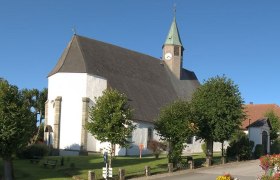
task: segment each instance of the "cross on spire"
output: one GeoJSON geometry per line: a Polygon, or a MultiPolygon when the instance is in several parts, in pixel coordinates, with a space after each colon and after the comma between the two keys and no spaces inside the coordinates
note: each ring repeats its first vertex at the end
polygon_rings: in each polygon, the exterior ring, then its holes
{"type": "Polygon", "coordinates": [[[176,3],[174,3],[173,8],[173,14],[175,18],[176,16],[176,3]]]}
{"type": "Polygon", "coordinates": [[[75,36],[77,34],[76,30],[76,26],[73,26],[72,30],[75,36]]]}

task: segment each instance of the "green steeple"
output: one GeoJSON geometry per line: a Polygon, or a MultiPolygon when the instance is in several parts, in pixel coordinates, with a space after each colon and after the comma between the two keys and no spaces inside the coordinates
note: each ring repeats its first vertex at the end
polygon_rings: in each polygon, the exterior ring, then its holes
{"type": "Polygon", "coordinates": [[[164,44],[165,45],[177,45],[182,46],[182,45],[179,33],[176,22],[176,19],[174,15],[173,21],[170,28],[168,35],[164,44]]]}

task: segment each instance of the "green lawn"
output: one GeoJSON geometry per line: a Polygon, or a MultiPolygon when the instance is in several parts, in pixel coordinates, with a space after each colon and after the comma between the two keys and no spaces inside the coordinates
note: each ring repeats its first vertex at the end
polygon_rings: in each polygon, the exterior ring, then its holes
{"type": "MultiPolygon", "coordinates": [[[[64,166],[60,165],[61,161],[61,157],[49,157],[58,160],[58,165],[54,170],[50,167],[44,168],[43,164],[45,160],[41,160],[38,164],[33,164],[28,160],[14,159],[14,167],[15,175],[16,179],[27,180],[50,179],[55,179],[59,180],[66,179],[72,179],[72,176],[77,176],[83,179],[87,179],[87,174],[89,170],[94,170],[98,179],[102,178],[101,170],[104,165],[102,156],[92,155],[94,156],[86,156],[64,157],[64,166]]],[[[114,175],[118,175],[118,168],[125,168],[127,176],[138,176],[144,174],[144,167],[148,165],[151,167],[152,173],[156,173],[163,172],[167,171],[167,160],[165,157],[161,157],[158,159],[151,157],[144,157],[140,160],[139,157],[117,157],[113,162],[113,169],[114,175]]],[[[0,159],[0,177],[3,176],[3,163],[0,159]]]]}
{"type": "MultiPolygon", "coordinates": [[[[103,162],[103,157],[96,155],[89,156],[64,157],[64,166],[61,166],[61,157],[50,157],[50,158],[59,160],[57,166],[54,170],[50,167],[45,168],[43,164],[45,160],[41,160],[38,164],[33,164],[28,160],[14,159],[14,167],[16,179],[25,180],[29,180],[48,179],[55,180],[72,179],[72,175],[78,177],[82,179],[87,179],[87,174],[89,170],[94,170],[98,179],[102,179],[101,169],[105,166],[103,162]]],[[[159,159],[155,159],[153,156],[143,157],[140,160],[139,157],[117,157],[113,162],[113,168],[114,176],[117,176],[119,168],[124,168],[126,172],[126,177],[131,178],[131,177],[142,176],[144,175],[144,167],[148,165],[151,169],[152,174],[161,173],[167,172],[167,159],[165,156],[161,156],[159,159]]],[[[194,154],[193,157],[195,161],[195,167],[201,167],[203,162],[205,161],[205,157],[200,154],[194,154]]],[[[219,154],[215,154],[214,161],[215,165],[216,164],[220,163],[220,158],[219,154]]],[[[0,177],[3,176],[3,163],[0,159],[0,177]]]]}

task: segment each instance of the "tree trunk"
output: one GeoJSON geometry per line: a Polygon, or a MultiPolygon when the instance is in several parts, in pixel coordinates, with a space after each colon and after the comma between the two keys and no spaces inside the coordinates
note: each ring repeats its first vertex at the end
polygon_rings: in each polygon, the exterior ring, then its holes
{"type": "Polygon", "coordinates": [[[35,144],[37,142],[40,132],[41,125],[43,117],[42,119],[42,113],[40,110],[39,114],[37,111],[36,116],[36,123],[37,121],[37,115],[38,113],[40,117],[38,129],[33,141],[32,144],[35,144]]]}
{"type": "Polygon", "coordinates": [[[224,157],[224,140],[222,143],[222,149],[221,147],[222,153],[222,157],[224,157]]]}
{"type": "Polygon", "coordinates": [[[168,151],[168,161],[169,163],[173,163],[173,158],[171,156],[172,148],[172,144],[169,140],[168,143],[169,143],[168,146],[169,144],[168,151]]]}
{"type": "Polygon", "coordinates": [[[114,149],[115,146],[116,145],[111,143],[111,148],[109,160],[109,168],[113,167],[112,166],[112,160],[113,156],[115,153],[115,147],[114,149]]]}
{"type": "Polygon", "coordinates": [[[4,176],[5,178],[3,179],[8,180],[13,180],[13,168],[12,159],[11,157],[8,157],[3,159],[4,161],[4,176]]]}
{"type": "Polygon", "coordinates": [[[211,157],[213,157],[213,140],[206,140],[206,148],[207,152],[206,153],[207,157],[213,158],[211,157]]]}
{"type": "Polygon", "coordinates": [[[213,140],[206,140],[206,152],[207,150],[206,155],[206,160],[205,164],[207,168],[208,167],[212,165],[213,151],[213,140]]]}

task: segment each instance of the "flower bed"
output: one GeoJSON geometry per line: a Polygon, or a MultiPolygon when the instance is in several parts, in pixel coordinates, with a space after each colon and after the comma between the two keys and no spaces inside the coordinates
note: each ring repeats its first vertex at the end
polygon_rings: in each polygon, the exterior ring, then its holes
{"type": "Polygon", "coordinates": [[[280,154],[277,154],[273,155],[266,155],[259,158],[260,162],[260,167],[264,170],[264,174],[260,177],[259,176],[258,180],[280,180],[280,154]]]}

